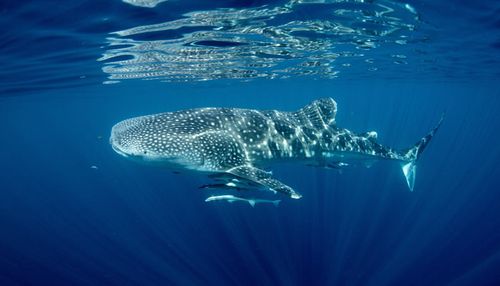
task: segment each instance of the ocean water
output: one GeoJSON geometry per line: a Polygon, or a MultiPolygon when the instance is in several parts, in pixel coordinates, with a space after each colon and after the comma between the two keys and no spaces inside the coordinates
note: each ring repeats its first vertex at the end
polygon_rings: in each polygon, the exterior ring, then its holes
{"type": "Polygon", "coordinates": [[[1,1],[0,6],[0,164],[0,285],[500,285],[500,166],[500,3],[496,1],[412,1],[372,0],[210,1],[180,0],[152,1],[1,1]],[[443,124],[419,160],[414,192],[409,192],[398,164],[384,161],[367,168],[347,168],[340,171],[295,164],[272,166],[273,176],[302,193],[301,200],[285,199],[279,205],[218,202],[205,202],[208,193],[198,187],[207,182],[205,177],[139,164],[115,154],[109,143],[110,128],[119,121],[136,116],[197,107],[230,107],[294,111],[321,97],[333,97],[338,104],[337,125],[356,132],[377,131],[379,143],[397,148],[409,147],[430,130],[445,112],[443,124]]]}

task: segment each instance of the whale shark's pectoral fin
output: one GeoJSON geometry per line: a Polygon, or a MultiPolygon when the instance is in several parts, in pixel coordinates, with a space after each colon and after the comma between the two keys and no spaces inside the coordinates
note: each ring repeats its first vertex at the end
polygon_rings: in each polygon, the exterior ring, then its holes
{"type": "Polygon", "coordinates": [[[280,192],[285,194],[291,197],[291,198],[298,199],[302,197],[302,195],[283,183],[273,178],[271,173],[254,167],[246,165],[242,165],[226,170],[226,173],[228,173],[244,180],[250,181],[251,183],[259,185],[264,187],[272,191],[276,192],[280,192]]]}

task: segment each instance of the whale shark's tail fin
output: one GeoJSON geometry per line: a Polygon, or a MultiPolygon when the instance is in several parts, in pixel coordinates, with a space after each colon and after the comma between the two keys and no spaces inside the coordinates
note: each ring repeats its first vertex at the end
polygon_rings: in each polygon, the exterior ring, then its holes
{"type": "Polygon", "coordinates": [[[413,191],[416,174],[416,163],[424,150],[435,134],[439,128],[444,118],[444,113],[443,113],[440,120],[436,126],[425,136],[421,139],[412,147],[408,149],[403,150],[402,154],[403,156],[403,162],[401,163],[401,167],[406,179],[407,184],[410,190],[413,191]]]}

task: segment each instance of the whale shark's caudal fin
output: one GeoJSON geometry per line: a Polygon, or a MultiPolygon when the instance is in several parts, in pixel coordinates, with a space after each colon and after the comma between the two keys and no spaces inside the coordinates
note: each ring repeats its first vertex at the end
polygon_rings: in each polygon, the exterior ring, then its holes
{"type": "Polygon", "coordinates": [[[402,164],[401,162],[401,167],[410,191],[413,191],[415,181],[416,173],[416,164],[420,156],[439,128],[444,118],[444,112],[440,120],[436,126],[424,137],[417,142],[414,146],[408,149],[403,150],[402,154],[404,158],[402,164]]]}

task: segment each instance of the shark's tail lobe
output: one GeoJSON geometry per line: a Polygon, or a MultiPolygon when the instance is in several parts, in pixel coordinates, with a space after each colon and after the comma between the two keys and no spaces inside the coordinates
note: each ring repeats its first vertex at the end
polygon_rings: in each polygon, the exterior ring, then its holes
{"type": "Polygon", "coordinates": [[[425,136],[421,139],[412,147],[402,151],[403,158],[403,162],[401,163],[401,167],[410,191],[413,191],[415,181],[416,173],[416,163],[422,153],[437,131],[441,125],[444,118],[444,113],[443,113],[440,120],[436,126],[425,136]]]}

